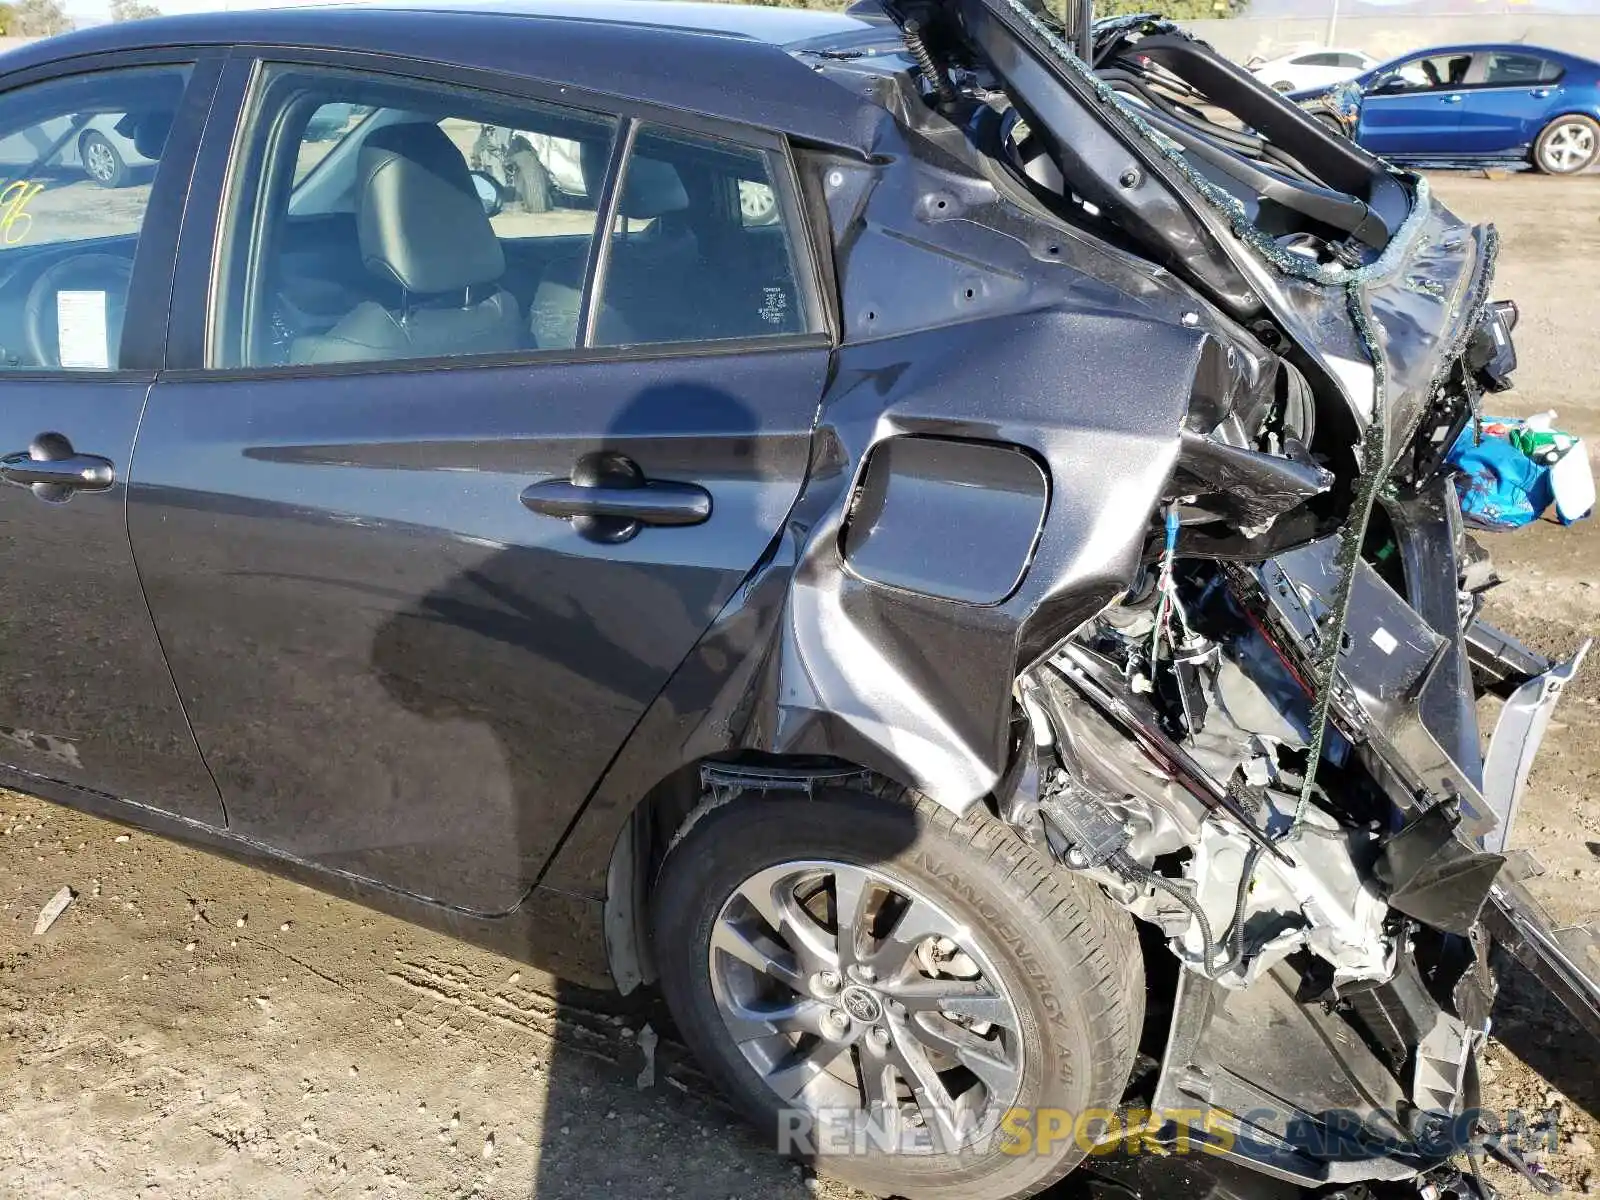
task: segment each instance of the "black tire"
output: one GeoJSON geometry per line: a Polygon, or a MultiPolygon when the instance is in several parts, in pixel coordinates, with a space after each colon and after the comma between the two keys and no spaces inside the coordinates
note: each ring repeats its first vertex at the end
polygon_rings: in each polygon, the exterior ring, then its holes
{"type": "Polygon", "coordinates": [[[85,172],[94,183],[103,188],[116,189],[126,185],[130,170],[113,144],[100,133],[92,130],[85,133],[80,140],[79,147],[80,162],[85,172]]]}
{"type": "MultiPolygon", "coordinates": [[[[1014,1106],[1033,1114],[1052,1109],[1073,1115],[1116,1107],[1129,1078],[1144,1014],[1144,979],[1138,941],[1131,919],[1092,884],[1049,863],[981,809],[959,819],[927,798],[893,798],[838,788],[810,798],[788,795],[745,799],[701,810],[666,856],[651,903],[653,945],[664,995],[683,1038],[740,1111],[750,1114],[776,1149],[784,1106],[729,1036],[712,986],[709,946],[724,904],[741,884],[761,870],[793,862],[822,861],[867,868],[916,890],[968,927],[1015,1008],[1023,1063],[1014,1106]]],[[[956,1154],[895,1154],[869,1144],[863,1153],[796,1152],[822,1172],[870,1192],[922,1200],[995,1200],[1032,1195],[1067,1174],[1086,1154],[1070,1135],[1045,1153],[1005,1151],[998,1137],[956,1154]]]]}
{"type": "Polygon", "coordinates": [[[1600,122],[1581,114],[1568,114],[1554,119],[1543,129],[1534,144],[1531,156],[1533,165],[1541,172],[1554,175],[1577,174],[1592,167],[1600,156],[1600,122]]]}
{"type": "Polygon", "coordinates": [[[546,213],[553,207],[553,184],[548,171],[535,151],[530,147],[513,153],[511,162],[515,169],[515,186],[519,203],[525,213],[546,213]]]}

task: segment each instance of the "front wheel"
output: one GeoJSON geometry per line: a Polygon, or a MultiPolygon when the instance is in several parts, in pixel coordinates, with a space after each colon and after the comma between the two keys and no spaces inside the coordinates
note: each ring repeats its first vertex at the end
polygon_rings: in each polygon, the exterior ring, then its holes
{"type": "Polygon", "coordinates": [[[652,898],[652,935],[664,995],[684,1038],[739,1108],[753,1115],[777,1150],[811,1161],[823,1172],[874,1193],[923,1200],[996,1200],[1033,1194],[1072,1169],[1118,1100],[1131,1070],[1144,1008],[1142,963],[1132,921],[1091,884],[1058,870],[980,809],[960,819],[926,799],[900,800],[840,788],[808,798],[783,793],[702,809],[668,854],[652,898]]]}
{"type": "Polygon", "coordinates": [[[1548,174],[1573,174],[1591,167],[1600,155],[1600,123],[1579,113],[1556,118],[1547,125],[1536,140],[1533,153],[1534,166],[1548,174]]]}

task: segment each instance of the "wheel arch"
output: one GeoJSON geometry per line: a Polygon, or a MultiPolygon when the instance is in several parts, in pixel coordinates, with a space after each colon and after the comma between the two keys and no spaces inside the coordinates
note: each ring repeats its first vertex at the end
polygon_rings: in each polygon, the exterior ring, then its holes
{"type": "Polygon", "coordinates": [[[603,922],[606,959],[616,988],[623,996],[655,981],[657,973],[648,933],[649,898],[660,867],[667,853],[702,813],[726,803],[758,802],[766,795],[812,791],[819,786],[850,787],[869,792],[903,791],[908,784],[847,760],[750,752],[710,757],[686,763],[666,775],[635,804],[623,820],[606,865],[603,922]]]}

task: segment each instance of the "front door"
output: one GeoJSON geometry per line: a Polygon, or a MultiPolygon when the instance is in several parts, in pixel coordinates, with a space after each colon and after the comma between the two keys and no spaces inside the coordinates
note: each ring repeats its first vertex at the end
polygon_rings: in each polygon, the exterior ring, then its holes
{"type": "Polygon", "coordinates": [[[1362,98],[1356,140],[1366,149],[1379,154],[1401,157],[1438,155],[1461,152],[1457,140],[1465,84],[1472,64],[1472,54],[1440,54],[1417,58],[1374,80],[1362,98]]]}
{"type": "Polygon", "coordinates": [[[134,568],[125,523],[126,487],[139,419],[162,356],[177,220],[215,72],[210,62],[146,65],[84,64],[70,75],[24,78],[0,93],[0,487],[0,765],[12,787],[133,801],[214,825],[223,823],[218,795],[184,719],[134,568]]]}
{"type": "Polygon", "coordinates": [[[737,142],[637,124],[564,90],[560,103],[418,81],[426,67],[406,65],[403,77],[266,64],[236,145],[206,360],[162,379],[146,413],[129,506],[133,546],[174,675],[238,833],[305,860],[474,912],[499,913],[516,906],[634,724],[777,535],[808,469],[811,427],[829,362],[795,238],[789,163],[779,144],[754,136],[737,142]],[[484,129],[518,131],[517,161],[468,174],[484,129]],[[319,257],[300,229],[343,222],[353,242],[319,257]],[[534,186],[537,146],[576,148],[534,186]]]}

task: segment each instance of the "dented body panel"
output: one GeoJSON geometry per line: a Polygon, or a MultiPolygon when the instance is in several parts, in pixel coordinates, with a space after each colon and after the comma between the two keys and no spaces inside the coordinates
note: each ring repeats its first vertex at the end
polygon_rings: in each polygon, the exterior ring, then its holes
{"type": "MultiPolygon", "coordinates": [[[[694,10],[699,30],[630,32],[639,62],[673,59],[690,83],[636,73],[603,54],[608,34],[576,21],[568,43],[595,61],[539,63],[543,83],[602,86],[623,112],[685,109],[722,132],[742,123],[783,166],[783,202],[818,321],[793,343],[675,348],[668,367],[628,346],[539,366],[582,403],[562,441],[510,466],[574,488],[571,446],[618,455],[635,440],[671,447],[671,474],[707,473],[679,563],[664,541],[571,545],[532,560],[465,519],[445,531],[466,556],[490,544],[524,566],[502,578],[470,569],[373,638],[362,697],[388,719],[493,712],[510,748],[542,747],[551,776],[501,806],[520,838],[497,882],[479,852],[466,872],[420,835],[397,851],[364,813],[359,857],[294,841],[306,824],[287,807],[268,831],[138,810],[137,820],[314,875],[519,955],[550,917],[603,938],[611,976],[625,991],[653,977],[645,925],[656,868],[707,807],[826,787],[911,790],[1034,848],[1043,867],[1079,874],[1153,934],[1146,942],[1177,978],[1159,1070],[1129,1102],[1224,1115],[1233,1160],[1299,1186],[1410,1178],[1454,1188],[1450,1157],[1483,1136],[1462,1117],[1493,999],[1492,934],[1590,1021],[1599,1010],[1588,937],[1554,930],[1504,868],[1518,801],[1544,726],[1585,651],[1553,666],[1481,624],[1454,485],[1440,458],[1507,378],[1513,312],[1493,304],[1494,232],[1451,215],[1418,178],[1369,155],[1164,21],[1132,16],[1068,32],[1034,0],[886,0],[872,12],[815,26],[788,47],[725,37],[725,16],[694,10]],[[782,404],[710,431],[666,418],[646,431],[596,414],[678,378],[782,393],[782,404]],[[1473,668],[1510,704],[1485,758],[1473,668]],[[1330,1112],[1367,1105],[1357,1143],[1335,1138],[1330,1112]],[[561,572],[605,584],[539,603],[561,572]],[[676,593],[639,586],[663,568],[700,581],[676,593]],[[616,606],[617,627],[596,620],[597,594],[616,606]],[[695,457],[694,440],[718,443],[713,466],[695,457]],[[442,631],[445,648],[425,656],[417,639],[442,631]]],[[[360,463],[458,490],[502,485],[485,463],[526,437],[523,413],[496,391],[493,428],[464,435],[438,377],[415,371],[391,389],[416,425],[386,445],[267,427],[246,407],[197,404],[186,421],[162,406],[211,385],[196,357],[152,394],[129,528],[153,607],[194,573],[174,551],[216,545],[226,503],[190,501],[188,437],[237,421],[220,444],[251,471],[284,457],[305,474],[360,463]],[[418,445],[444,455],[416,470],[418,445]]],[[[330,549],[316,585],[331,634],[383,608],[367,569],[330,549]]],[[[229,684],[252,638],[221,637],[187,656],[167,641],[167,666],[229,684]]],[[[289,497],[273,502],[299,557],[313,522],[339,540],[352,522],[289,497]]],[[[408,538],[442,520],[410,491],[385,564],[420,562],[408,538]]],[[[358,48],[367,17],[330,17],[328,49],[358,48]]],[[[253,596],[266,629],[283,615],[241,572],[215,572],[253,596]]],[[[206,47],[236,36],[203,21],[164,26],[206,47]]],[[[510,387],[528,365],[508,360],[474,374],[510,387]]],[[[303,383],[283,372],[252,387],[253,402],[303,383]]],[[[325,384],[324,398],[368,388],[352,370],[325,384]]],[[[504,74],[521,69],[502,45],[478,65],[504,74]]],[[[288,36],[303,18],[276,12],[261,35],[288,36]]],[[[203,307],[190,302],[174,325],[201,331],[203,307]]],[[[346,409],[324,403],[317,418],[339,433],[346,409]]],[[[445,15],[417,12],[417,30],[443,32],[445,15]]]]}

